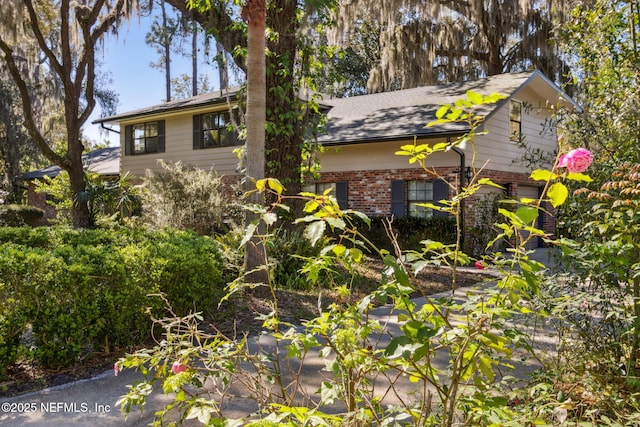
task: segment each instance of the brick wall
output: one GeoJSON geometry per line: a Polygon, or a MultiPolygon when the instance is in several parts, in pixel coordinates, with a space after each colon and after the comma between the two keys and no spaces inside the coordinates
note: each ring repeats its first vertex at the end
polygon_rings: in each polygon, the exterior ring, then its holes
{"type": "MultiPolygon", "coordinates": [[[[348,181],[348,207],[371,216],[387,216],[391,214],[391,180],[425,180],[444,179],[458,187],[459,181],[458,167],[441,167],[434,169],[435,174],[416,168],[338,172],[321,173],[318,183],[326,183],[348,181]]],[[[519,185],[534,186],[540,186],[534,181],[530,180],[527,173],[519,173],[491,170],[485,170],[481,173],[480,178],[489,178],[494,182],[505,187],[506,195],[511,198],[519,198],[518,189],[519,185]]],[[[542,212],[542,229],[550,234],[555,232],[555,218],[542,212]]],[[[477,196],[466,199],[466,207],[465,224],[474,221],[473,210],[477,196]]],[[[544,207],[550,213],[550,207],[546,203],[544,207]]],[[[454,194],[450,189],[450,199],[454,194]]]]}

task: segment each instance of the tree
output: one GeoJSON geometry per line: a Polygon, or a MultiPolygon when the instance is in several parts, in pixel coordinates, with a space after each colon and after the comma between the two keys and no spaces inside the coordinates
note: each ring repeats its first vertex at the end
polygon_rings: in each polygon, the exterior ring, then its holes
{"type": "MultiPolygon", "coordinates": [[[[253,180],[263,179],[265,171],[265,153],[266,95],[266,50],[265,38],[266,24],[266,7],[265,0],[247,0],[242,9],[242,17],[247,23],[248,28],[247,49],[247,101],[246,124],[247,133],[246,146],[246,186],[251,187],[253,180]]],[[[245,248],[244,272],[248,275],[247,280],[252,283],[266,283],[268,274],[267,267],[266,247],[259,238],[252,238],[245,248]]],[[[252,196],[254,203],[261,204],[261,194],[253,191],[252,196]]],[[[249,220],[260,220],[253,215],[249,214],[249,220]]]]}
{"type": "MultiPolygon", "coordinates": [[[[165,0],[159,0],[161,11],[161,22],[155,19],[150,30],[146,35],[145,41],[149,45],[155,47],[156,51],[159,55],[158,61],[149,65],[154,68],[160,68],[164,70],[165,76],[166,101],[169,102],[172,94],[171,87],[172,80],[171,75],[171,50],[174,38],[179,30],[180,25],[177,19],[169,17],[167,15],[165,0]]],[[[155,0],[149,2],[149,9],[152,10],[155,0]]]]}
{"type": "Polygon", "coordinates": [[[472,80],[483,76],[536,68],[558,81],[567,70],[553,40],[554,27],[564,20],[570,1],[493,0],[489,1],[445,0],[427,2],[420,0],[390,0],[382,3],[360,0],[340,3],[335,14],[337,23],[329,42],[350,48],[355,35],[372,27],[361,25],[372,20],[380,30],[379,43],[381,56],[370,68],[366,89],[370,92],[375,92],[408,88],[443,82],[472,80]]]}
{"type": "MultiPolygon", "coordinates": [[[[571,66],[575,71],[577,100],[583,108],[583,113],[572,116],[572,121],[564,121],[569,130],[564,141],[567,145],[585,145],[592,150],[600,163],[610,162],[614,167],[625,161],[640,163],[640,2],[636,0],[599,0],[594,3],[576,7],[562,33],[562,46],[572,60],[571,66]]],[[[610,178],[611,170],[607,170],[602,177],[605,182],[610,178]]]]}
{"type": "MultiPolygon", "coordinates": [[[[303,20],[307,18],[304,12],[324,12],[333,1],[329,0],[318,1],[305,9],[305,5],[291,0],[272,0],[266,3],[266,24],[269,29],[270,36],[266,42],[267,51],[266,66],[266,85],[268,92],[266,102],[265,167],[265,176],[278,178],[287,188],[288,193],[295,194],[301,190],[301,177],[302,155],[306,142],[305,137],[310,117],[317,110],[313,100],[301,100],[299,96],[303,77],[308,69],[301,61],[303,57],[299,56],[299,49],[308,48],[300,31],[303,20]]],[[[220,0],[192,0],[188,3],[183,0],[165,0],[185,14],[191,13],[194,19],[223,46],[225,51],[234,53],[233,59],[238,67],[247,73],[247,58],[242,53],[247,51],[247,39],[246,26],[239,24],[240,19],[230,1],[220,0]],[[189,5],[195,6],[195,10],[191,10],[189,5]]]]}
{"type": "Polygon", "coordinates": [[[36,8],[33,0],[11,0],[2,2],[3,11],[0,35],[0,48],[9,71],[20,93],[25,124],[29,134],[47,159],[68,172],[74,204],[72,212],[73,226],[78,227],[87,227],[90,221],[82,160],[83,144],[80,138],[82,125],[86,122],[96,105],[95,92],[96,67],[95,48],[107,31],[116,29],[118,23],[137,7],[137,0],[96,0],[80,3],[69,0],[53,0],[38,3],[36,8]],[[63,109],[66,132],[66,146],[63,154],[56,152],[51,142],[44,135],[42,126],[32,112],[35,98],[24,70],[19,64],[19,50],[16,45],[17,35],[23,35],[36,40],[39,49],[45,60],[44,66],[59,81],[64,93],[63,109]]]}

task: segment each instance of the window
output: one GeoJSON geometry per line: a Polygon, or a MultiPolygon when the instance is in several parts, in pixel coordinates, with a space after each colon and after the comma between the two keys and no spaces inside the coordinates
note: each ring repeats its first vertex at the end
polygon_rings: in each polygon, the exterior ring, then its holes
{"type": "Polygon", "coordinates": [[[510,100],[509,105],[509,137],[512,142],[520,142],[521,138],[522,103],[514,100],[510,100]]]}
{"type": "Polygon", "coordinates": [[[347,181],[340,181],[342,182],[322,183],[317,183],[305,185],[303,189],[304,192],[311,192],[317,194],[323,194],[327,189],[331,189],[330,195],[334,196],[336,199],[340,208],[343,209],[348,209],[348,186],[347,181]]]}
{"type": "Polygon", "coordinates": [[[203,149],[238,145],[241,143],[236,132],[230,128],[231,124],[231,114],[227,111],[217,112],[201,114],[193,117],[193,128],[194,134],[193,149],[203,149]]]}
{"type": "Polygon", "coordinates": [[[431,203],[437,205],[440,200],[447,200],[449,197],[448,192],[449,190],[448,185],[445,181],[441,180],[430,181],[426,180],[393,180],[391,183],[391,214],[399,218],[409,215],[413,217],[426,218],[436,215],[447,214],[419,205],[426,203],[431,203]]]}
{"type": "Polygon", "coordinates": [[[408,211],[408,215],[412,217],[426,218],[433,216],[433,210],[419,205],[421,204],[434,202],[433,191],[433,182],[429,181],[407,181],[408,188],[407,191],[408,211]]]}
{"type": "Polygon", "coordinates": [[[155,121],[125,126],[125,155],[136,155],[152,153],[164,152],[164,121],[155,121]]]}

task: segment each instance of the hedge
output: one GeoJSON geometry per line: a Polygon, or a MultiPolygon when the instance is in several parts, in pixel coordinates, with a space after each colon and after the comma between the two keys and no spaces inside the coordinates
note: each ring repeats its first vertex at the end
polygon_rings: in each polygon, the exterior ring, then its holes
{"type": "Polygon", "coordinates": [[[213,239],[198,236],[191,232],[166,230],[155,232],[138,229],[96,230],[74,230],[61,227],[47,228],[18,228],[0,227],[0,373],[22,353],[28,354],[44,367],[55,368],[70,366],[92,352],[119,349],[142,343],[150,338],[151,322],[147,306],[155,316],[165,315],[165,305],[161,298],[149,295],[163,293],[178,316],[194,311],[213,311],[224,292],[225,281],[219,246],[213,239]],[[26,342],[24,336],[29,327],[32,332],[32,342],[26,342]]]}

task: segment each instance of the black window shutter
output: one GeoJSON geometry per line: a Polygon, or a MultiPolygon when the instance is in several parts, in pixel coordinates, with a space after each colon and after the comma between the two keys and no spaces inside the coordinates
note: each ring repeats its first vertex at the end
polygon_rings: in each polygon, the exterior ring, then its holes
{"type": "Polygon", "coordinates": [[[159,120],[161,121],[158,121],[157,152],[161,153],[166,151],[165,150],[165,121],[163,120],[159,120]]]}
{"type": "Polygon", "coordinates": [[[394,217],[401,218],[406,215],[405,194],[405,185],[403,180],[392,180],[391,185],[391,213],[394,217]]]}
{"type": "Polygon", "coordinates": [[[201,149],[202,145],[202,115],[193,115],[193,149],[196,150],[201,149]]]}
{"type": "MultiPolygon", "coordinates": [[[[433,183],[433,196],[435,205],[442,206],[439,202],[442,200],[449,200],[449,187],[446,181],[442,180],[435,180],[433,183]]],[[[438,211],[434,211],[434,215],[440,216],[449,214],[446,212],[438,211]]]]}
{"type": "Polygon", "coordinates": [[[336,182],[336,197],[339,207],[344,210],[348,209],[348,181],[342,181],[340,182],[336,182]]]}
{"type": "Polygon", "coordinates": [[[132,155],[133,153],[133,126],[131,125],[126,125],[125,128],[125,155],[132,155]]]}

